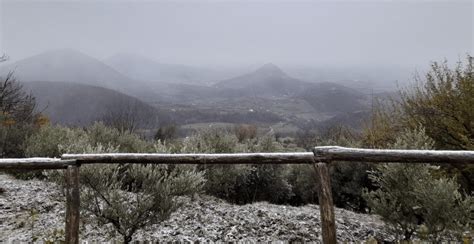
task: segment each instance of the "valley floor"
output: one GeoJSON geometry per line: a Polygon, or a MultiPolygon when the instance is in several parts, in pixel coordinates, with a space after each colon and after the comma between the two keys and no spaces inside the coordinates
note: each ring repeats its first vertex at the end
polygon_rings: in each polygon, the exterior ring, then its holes
{"type": "MultiPolygon", "coordinates": [[[[309,241],[321,242],[319,208],[316,204],[297,207],[270,204],[264,202],[245,205],[233,205],[216,198],[202,195],[193,199],[187,198],[180,199],[184,204],[169,220],[141,231],[134,236],[134,240],[187,241],[309,241]]],[[[23,242],[53,240],[55,236],[61,236],[64,229],[65,199],[59,186],[53,183],[37,180],[22,181],[5,174],[0,174],[0,187],[6,191],[0,194],[0,242],[5,241],[9,243],[15,240],[23,242]]],[[[343,209],[336,209],[338,240],[351,242],[366,240],[373,238],[380,240],[392,239],[383,223],[377,216],[354,213],[343,209]]],[[[83,214],[81,221],[81,236],[82,240],[99,241],[110,241],[114,235],[110,235],[110,226],[98,226],[92,219],[83,214]]]]}

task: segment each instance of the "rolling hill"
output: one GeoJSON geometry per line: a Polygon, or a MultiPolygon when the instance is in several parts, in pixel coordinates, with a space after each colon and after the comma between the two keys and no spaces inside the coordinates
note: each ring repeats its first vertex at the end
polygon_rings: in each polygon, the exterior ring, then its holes
{"type": "Polygon", "coordinates": [[[149,105],[136,98],[110,89],[94,86],[73,83],[36,81],[38,82],[28,82],[22,83],[25,90],[31,92],[36,98],[38,105],[38,109],[47,115],[53,123],[57,123],[65,125],[85,126],[92,123],[97,120],[101,120],[106,116],[114,113],[127,112],[133,113],[141,127],[156,127],[161,123],[167,123],[170,119],[169,115],[165,112],[149,105]]]}
{"type": "Polygon", "coordinates": [[[42,53],[16,62],[9,65],[0,67],[0,76],[4,75],[9,71],[13,70],[17,79],[24,82],[43,81],[75,83],[103,87],[123,92],[130,95],[142,97],[151,97],[155,94],[151,94],[144,84],[131,79],[117,71],[111,67],[92,57],[72,49],[59,49],[42,53]]]}
{"type": "Polygon", "coordinates": [[[306,82],[290,77],[274,64],[268,63],[253,72],[230,79],[221,81],[214,85],[214,87],[222,89],[230,89],[246,93],[249,96],[293,96],[303,91],[306,87],[311,85],[311,83],[306,82]]]}
{"type": "Polygon", "coordinates": [[[214,88],[224,89],[228,90],[219,92],[229,97],[233,97],[229,95],[230,91],[235,92],[242,99],[246,99],[243,97],[255,97],[280,100],[287,99],[287,104],[291,104],[295,100],[303,100],[313,107],[316,113],[328,113],[351,112],[365,109],[367,96],[356,90],[334,83],[329,82],[313,83],[303,81],[289,76],[274,64],[267,64],[251,73],[217,83],[214,88]]]}

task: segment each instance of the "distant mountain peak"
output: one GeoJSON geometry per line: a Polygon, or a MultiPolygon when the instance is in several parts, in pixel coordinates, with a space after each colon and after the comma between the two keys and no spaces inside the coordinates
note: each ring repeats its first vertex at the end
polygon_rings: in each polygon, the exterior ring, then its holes
{"type": "Polygon", "coordinates": [[[221,88],[241,89],[247,94],[258,94],[261,96],[291,96],[300,93],[309,85],[305,82],[294,78],[288,75],[276,65],[271,63],[267,63],[251,73],[246,74],[230,79],[222,81],[216,84],[216,87],[221,88]]]}
{"type": "Polygon", "coordinates": [[[272,63],[269,63],[265,64],[255,71],[258,73],[261,73],[277,75],[286,75],[283,71],[283,70],[279,68],[279,67],[272,63]]]}

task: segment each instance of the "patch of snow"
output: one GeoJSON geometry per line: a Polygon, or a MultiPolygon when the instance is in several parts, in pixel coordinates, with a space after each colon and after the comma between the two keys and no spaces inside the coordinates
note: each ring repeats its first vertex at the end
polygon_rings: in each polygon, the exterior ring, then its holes
{"type": "MultiPolygon", "coordinates": [[[[322,242],[319,210],[319,205],[309,205],[298,207],[270,204],[265,202],[243,205],[234,205],[210,196],[200,195],[193,198],[183,197],[179,199],[184,204],[166,221],[135,233],[134,240],[163,241],[248,241],[252,242],[261,241],[303,241],[322,242]]],[[[0,240],[9,243],[14,241],[31,242],[34,236],[39,242],[55,230],[64,229],[65,207],[65,198],[60,187],[53,183],[39,180],[22,181],[4,174],[0,174],[0,186],[6,191],[0,195],[0,240]]],[[[337,233],[339,241],[358,242],[374,237],[381,240],[392,240],[384,224],[377,216],[360,214],[345,210],[336,208],[335,213],[337,220],[337,233]]],[[[122,239],[118,236],[111,237],[108,233],[113,229],[110,225],[100,225],[84,213],[81,213],[81,240],[96,241],[101,242],[122,239]]]]}

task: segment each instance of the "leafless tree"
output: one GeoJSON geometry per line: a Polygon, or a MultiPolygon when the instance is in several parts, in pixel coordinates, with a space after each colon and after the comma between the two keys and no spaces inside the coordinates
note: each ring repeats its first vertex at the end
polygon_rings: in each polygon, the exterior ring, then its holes
{"type": "Polygon", "coordinates": [[[7,117],[15,121],[15,123],[26,122],[31,122],[34,118],[35,114],[36,102],[34,96],[28,93],[23,90],[23,86],[17,81],[13,75],[13,72],[9,72],[5,78],[3,78],[0,84],[0,112],[5,119],[7,117]]]}
{"type": "MultiPolygon", "coordinates": [[[[2,156],[18,156],[23,140],[28,132],[27,127],[33,124],[37,115],[36,111],[36,102],[34,96],[24,91],[22,86],[14,77],[13,72],[9,72],[5,77],[0,77],[0,128],[1,134],[0,143],[2,156]]],[[[8,58],[5,54],[0,57],[0,62],[5,62],[8,58]]]]}
{"type": "MultiPolygon", "coordinates": [[[[8,117],[13,120],[17,123],[22,122],[31,122],[34,117],[34,111],[36,106],[36,102],[34,97],[30,94],[24,91],[22,86],[15,78],[12,71],[5,76],[1,78],[0,89],[0,111],[3,118],[8,117]]],[[[0,62],[5,62],[8,58],[4,53],[0,58],[0,62]]]]}
{"type": "Polygon", "coordinates": [[[108,107],[101,120],[105,125],[115,128],[121,132],[134,132],[140,127],[146,127],[147,122],[148,122],[146,117],[152,117],[154,114],[145,114],[145,111],[142,111],[137,101],[129,103],[131,102],[124,103],[120,102],[108,107]]]}

